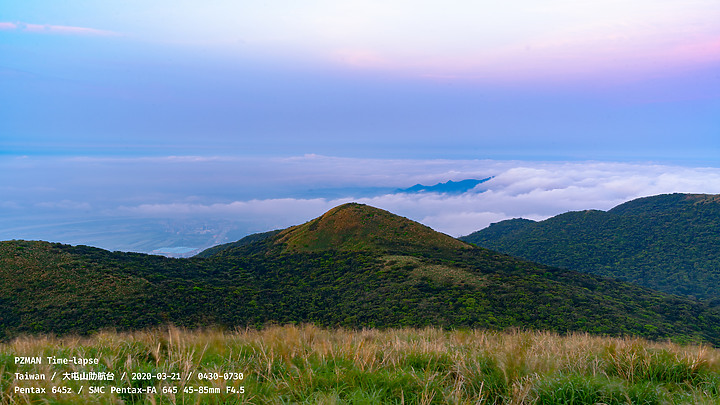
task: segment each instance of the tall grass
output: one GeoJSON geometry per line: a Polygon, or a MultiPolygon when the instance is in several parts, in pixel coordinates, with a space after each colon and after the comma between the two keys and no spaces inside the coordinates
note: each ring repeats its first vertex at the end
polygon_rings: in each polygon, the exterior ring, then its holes
{"type": "Polygon", "coordinates": [[[309,325],[301,325],[229,332],[214,330],[188,330],[172,327],[127,333],[101,332],[89,337],[22,337],[0,345],[0,401],[4,404],[48,403],[53,404],[113,404],[130,403],[153,404],[287,404],[291,403],[488,404],[611,404],[720,403],[720,350],[703,346],[681,346],[632,338],[620,339],[578,334],[563,336],[547,332],[419,329],[358,330],[324,329],[309,325]],[[115,381],[100,382],[62,380],[62,372],[115,372],[115,381]],[[46,356],[98,358],[101,364],[88,366],[46,364],[46,356]],[[155,387],[157,394],[109,393],[110,387],[155,387]],[[181,379],[132,379],[132,373],[176,373],[181,379]],[[43,356],[41,365],[16,365],[15,356],[43,356]],[[46,374],[47,381],[15,379],[15,372],[46,374]],[[16,393],[15,387],[45,387],[46,394],[16,393]],[[200,379],[197,373],[218,373],[219,379],[200,379]],[[89,385],[106,387],[106,393],[89,393],[89,385]],[[228,379],[223,378],[224,373],[243,373],[243,379],[228,379]],[[209,393],[184,392],[190,388],[206,387],[209,393]],[[72,394],[52,392],[52,387],[72,389],[72,394]]]}

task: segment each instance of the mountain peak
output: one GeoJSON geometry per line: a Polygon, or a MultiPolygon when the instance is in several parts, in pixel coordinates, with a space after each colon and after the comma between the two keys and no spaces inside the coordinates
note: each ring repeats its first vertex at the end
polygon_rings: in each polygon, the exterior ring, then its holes
{"type": "Polygon", "coordinates": [[[432,249],[448,250],[470,248],[471,246],[447,235],[435,231],[424,225],[381,209],[358,203],[348,203],[333,208],[321,216],[306,223],[286,229],[277,235],[276,243],[283,244],[285,251],[359,250],[384,251],[408,251],[432,249]]]}
{"type": "Polygon", "coordinates": [[[468,179],[457,181],[458,182],[450,180],[444,183],[438,183],[434,185],[428,186],[417,184],[409,188],[401,189],[397,189],[395,192],[410,193],[430,192],[452,194],[461,194],[469,191],[478,185],[492,179],[492,177],[488,177],[483,179],[468,179]]]}

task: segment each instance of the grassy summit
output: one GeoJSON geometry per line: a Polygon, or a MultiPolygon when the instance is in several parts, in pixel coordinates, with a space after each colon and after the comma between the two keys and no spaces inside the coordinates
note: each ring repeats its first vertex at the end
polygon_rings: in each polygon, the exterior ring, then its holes
{"type": "Polygon", "coordinates": [[[308,252],[328,250],[361,251],[378,251],[385,252],[402,251],[406,252],[428,250],[452,251],[458,249],[467,249],[471,246],[447,235],[437,232],[426,226],[378,208],[356,203],[347,203],[334,208],[319,217],[304,224],[288,228],[277,235],[276,243],[283,244],[285,252],[308,252]]]}

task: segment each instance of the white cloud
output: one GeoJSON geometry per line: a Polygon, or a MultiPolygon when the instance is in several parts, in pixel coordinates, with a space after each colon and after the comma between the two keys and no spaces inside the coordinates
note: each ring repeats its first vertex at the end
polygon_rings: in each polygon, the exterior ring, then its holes
{"type": "MultiPolygon", "coordinates": [[[[676,192],[720,194],[720,168],[698,168],[666,165],[601,162],[525,162],[518,161],[359,159],[310,155],[290,158],[180,157],[141,159],[96,159],[32,158],[0,161],[1,173],[22,173],[22,176],[0,176],[3,191],[13,199],[0,203],[0,227],[7,231],[1,235],[5,240],[19,236],[11,229],[33,225],[33,234],[22,234],[26,238],[63,241],[65,236],[57,233],[61,228],[43,227],[50,223],[82,223],[87,218],[121,224],[126,240],[140,240],[148,228],[164,233],[163,222],[184,230],[183,223],[205,224],[221,237],[225,229],[233,229],[233,239],[249,233],[282,228],[305,222],[342,203],[353,201],[364,203],[410,218],[452,236],[466,235],[501,220],[520,217],[538,220],[572,210],[598,209],[605,210],[637,197],[676,192]],[[464,194],[408,193],[369,194],[362,190],[407,188],[417,183],[431,185],[450,180],[481,179],[493,178],[464,194]]],[[[75,243],[95,244],[99,232],[76,225],[75,243]]],[[[127,245],[111,244],[114,230],[108,224],[106,248],[123,248],[127,245]]]]}
{"type": "Polygon", "coordinates": [[[83,202],[79,202],[67,200],[63,200],[59,201],[54,201],[40,202],[35,205],[36,207],[46,209],[73,210],[82,210],[87,211],[92,209],[91,203],[83,202]]]}
{"type": "Polygon", "coordinates": [[[80,35],[105,36],[115,36],[120,35],[115,32],[85,27],[59,25],[43,24],[35,24],[19,22],[0,22],[0,30],[10,30],[36,33],[57,34],[80,35]]]}
{"type": "Polygon", "coordinates": [[[276,175],[286,170],[288,175],[300,176],[313,173],[316,186],[322,186],[323,182],[340,183],[344,179],[347,186],[367,185],[389,179],[409,185],[419,182],[426,184],[469,178],[495,176],[475,190],[459,195],[451,195],[432,193],[411,194],[401,193],[358,198],[349,194],[346,198],[276,198],[206,204],[198,203],[162,203],[123,207],[116,212],[125,215],[138,215],[149,217],[203,216],[246,221],[267,229],[289,226],[307,221],[340,204],[351,201],[361,202],[402,215],[454,236],[464,235],[504,219],[519,217],[538,220],[572,210],[597,209],[606,210],[626,201],[643,196],[676,192],[701,193],[720,193],[720,169],[641,164],[585,162],[571,163],[545,163],[478,161],[418,161],[380,160],[348,159],[320,157],[292,159],[287,167],[277,169],[276,175]]]}
{"type": "Polygon", "coordinates": [[[17,210],[22,208],[22,205],[14,201],[0,201],[0,208],[10,210],[17,210]]]}

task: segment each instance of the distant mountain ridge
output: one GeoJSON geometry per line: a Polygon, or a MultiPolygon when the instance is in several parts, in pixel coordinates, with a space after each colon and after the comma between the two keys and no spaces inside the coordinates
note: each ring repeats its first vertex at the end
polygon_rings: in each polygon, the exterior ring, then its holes
{"type": "Polygon", "coordinates": [[[453,194],[458,194],[466,192],[474,188],[479,184],[486,182],[492,179],[492,177],[481,179],[468,179],[457,181],[457,182],[450,180],[444,183],[440,183],[430,186],[426,186],[421,184],[417,184],[411,187],[403,189],[397,189],[396,192],[408,193],[431,192],[453,194]]]}
{"type": "Polygon", "coordinates": [[[720,196],[715,195],[675,193],[636,199],[620,205],[606,212],[596,210],[565,213],[540,222],[518,219],[499,222],[460,239],[484,247],[545,264],[624,280],[665,292],[713,300],[720,300],[720,196]]]}
{"type": "Polygon", "coordinates": [[[217,325],[224,327],[261,326],[270,323],[312,323],[325,326],[366,327],[435,326],[449,328],[465,327],[499,329],[526,328],[618,335],[638,335],[650,338],[708,342],[720,346],[720,311],[689,299],[671,296],[613,280],[532,263],[466,244],[416,222],[373,207],[352,203],[336,207],[320,217],[294,227],[253,236],[241,241],[216,247],[196,258],[179,259],[41,242],[14,241],[0,242],[0,339],[23,333],[89,333],[103,328],[134,329],[168,323],[191,327],[217,325]]]}
{"type": "Polygon", "coordinates": [[[457,181],[450,180],[445,182],[441,182],[431,185],[416,184],[410,187],[405,188],[401,188],[382,186],[368,186],[322,187],[304,190],[300,192],[294,192],[287,196],[294,198],[314,198],[339,199],[351,197],[356,198],[369,198],[383,195],[401,193],[429,193],[452,194],[459,194],[470,191],[478,185],[492,179],[491,177],[480,179],[465,179],[457,181]]]}

